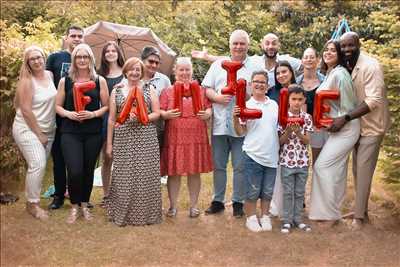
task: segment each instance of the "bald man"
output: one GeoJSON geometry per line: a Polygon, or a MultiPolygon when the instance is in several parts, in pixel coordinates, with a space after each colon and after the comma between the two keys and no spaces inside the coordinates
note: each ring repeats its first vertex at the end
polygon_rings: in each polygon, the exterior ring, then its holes
{"type": "Polygon", "coordinates": [[[272,33],[267,33],[263,38],[260,45],[264,55],[258,56],[260,55],[255,55],[251,57],[252,63],[261,68],[268,73],[268,78],[269,88],[275,85],[274,71],[278,61],[287,60],[292,67],[294,71],[296,76],[300,74],[301,70],[301,60],[290,56],[286,54],[284,55],[280,55],[279,52],[281,45],[281,43],[278,36],[272,33]]]}
{"type": "Polygon", "coordinates": [[[353,110],[344,116],[336,118],[328,131],[334,132],[338,131],[348,122],[356,118],[360,118],[361,126],[361,130],[359,139],[353,151],[353,171],[355,182],[355,188],[356,194],[355,199],[354,218],[351,225],[356,229],[361,228],[363,223],[368,222],[368,204],[373,176],[378,158],[380,146],[383,138],[389,126],[389,112],[383,73],[380,63],[375,59],[360,51],[360,43],[358,34],[354,32],[346,32],[340,39],[341,51],[345,58],[346,67],[351,74],[358,102],[358,106],[353,110]]]}

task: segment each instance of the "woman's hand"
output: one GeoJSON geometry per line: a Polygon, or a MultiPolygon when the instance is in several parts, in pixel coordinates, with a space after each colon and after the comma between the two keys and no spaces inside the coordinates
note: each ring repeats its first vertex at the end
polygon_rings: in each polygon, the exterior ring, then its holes
{"type": "Polygon", "coordinates": [[[179,109],[170,109],[172,110],[165,111],[164,119],[167,120],[176,118],[181,116],[181,111],[180,113],[179,109]]]}
{"type": "Polygon", "coordinates": [[[96,117],[96,113],[94,111],[90,111],[85,110],[78,112],[78,116],[81,121],[95,118],[96,117]]]}
{"type": "Polygon", "coordinates": [[[131,112],[129,114],[129,119],[133,120],[134,121],[138,121],[136,114],[132,111],[134,109],[132,108],[131,112]]]}
{"type": "Polygon", "coordinates": [[[209,119],[211,117],[211,113],[206,111],[207,110],[200,110],[197,114],[197,115],[199,118],[200,119],[205,121],[209,119]]]}
{"type": "Polygon", "coordinates": [[[41,133],[38,135],[39,142],[40,141],[44,147],[46,147],[48,143],[48,138],[45,134],[41,133]]]}
{"type": "Polygon", "coordinates": [[[65,111],[65,117],[71,120],[77,121],[80,122],[81,120],[79,116],[79,113],[74,111],[65,111]]]}

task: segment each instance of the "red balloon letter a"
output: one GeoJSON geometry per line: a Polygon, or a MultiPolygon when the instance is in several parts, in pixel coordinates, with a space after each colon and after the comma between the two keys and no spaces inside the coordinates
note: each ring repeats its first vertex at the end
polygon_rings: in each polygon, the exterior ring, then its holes
{"type": "Polygon", "coordinates": [[[90,103],[91,102],[91,98],[89,96],[85,96],[84,93],[88,91],[93,90],[96,86],[95,82],[91,81],[87,81],[89,82],[75,83],[74,84],[73,89],[73,93],[74,107],[76,112],[79,112],[85,110],[86,105],[90,103]]]}
{"type": "Polygon", "coordinates": [[[237,80],[237,71],[243,66],[241,62],[233,61],[223,61],[222,66],[227,72],[227,86],[222,89],[221,92],[223,94],[236,95],[236,105],[240,107],[240,113],[239,117],[243,120],[252,119],[257,119],[262,117],[262,110],[246,108],[245,101],[246,103],[246,80],[242,79],[237,80]]]}
{"type": "Polygon", "coordinates": [[[143,95],[141,91],[138,87],[133,87],[130,91],[126,99],[125,103],[119,116],[117,119],[117,125],[122,124],[125,122],[128,117],[129,113],[132,111],[136,116],[139,122],[145,125],[149,122],[147,111],[146,103],[145,103],[143,95]]]}
{"type": "Polygon", "coordinates": [[[315,127],[320,128],[325,127],[329,127],[332,123],[333,122],[332,118],[323,115],[323,113],[326,113],[330,111],[330,107],[328,104],[324,104],[323,101],[326,99],[330,99],[334,100],[339,98],[339,91],[335,90],[324,90],[316,93],[314,100],[314,110],[313,115],[314,123],[315,127]]]}

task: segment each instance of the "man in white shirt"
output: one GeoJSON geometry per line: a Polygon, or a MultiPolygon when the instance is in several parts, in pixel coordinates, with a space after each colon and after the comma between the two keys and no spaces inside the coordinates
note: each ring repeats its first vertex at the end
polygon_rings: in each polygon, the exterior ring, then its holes
{"type": "MultiPolygon", "coordinates": [[[[161,55],[159,51],[156,47],[148,46],[143,48],[141,55],[141,58],[145,67],[143,79],[146,83],[150,83],[156,88],[156,92],[159,98],[160,97],[162,90],[171,86],[170,79],[165,75],[159,72],[158,72],[161,61],[161,55]]],[[[159,140],[160,152],[164,137],[164,122],[161,118],[156,122],[158,142],[159,140]]],[[[161,184],[167,184],[167,176],[163,176],[165,177],[161,177],[161,184]]]]}
{"type": "Polygon", "coordinates": [[[205,77],[202,83],[203,87],[207,88],[206,95],[212,101],[213,113],[212,144],[213,150],[214,172],[214,193],[213,200],[210,207],[206,211],[207,214],[213,214],[218,213],[224,210],[224,205],[227,177],[227,172],[226,170],[230,152],[233,166],[233,194],[232,198],[233,206],[233,216],[242,218],[243,214],[243,155],[242,151],[243,137],[236,134],[233,126],[232,113],[235,102],[235,98],[229,95],[225,95],[221,94],[221,89],[227,85],[227,72],[222,68],[221,64],[223,60],[241,61],[243,65],[242,68],[237,71],[237,79],[245,79],[249,84],[254,68],[247,55],[249,44],[249,36],[244,30],[235,30],[231,35],[229,41],[230,53],[231,57],[221,57],[212,64],[205,77]]]}

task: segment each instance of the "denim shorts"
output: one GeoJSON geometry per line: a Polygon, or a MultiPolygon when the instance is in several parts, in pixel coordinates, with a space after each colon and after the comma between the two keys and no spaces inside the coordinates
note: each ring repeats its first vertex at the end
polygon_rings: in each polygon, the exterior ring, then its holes
{"type": "Polygon", "coordinates": [[[275,182],[277,170],[276,168],[267,167],[260,164],[256,162],[251,158],[244,152],[244,176],[245,184],[246,200],[255,201],[260,198],[261,199],[270,201],[272,198],[275,182]]]}

